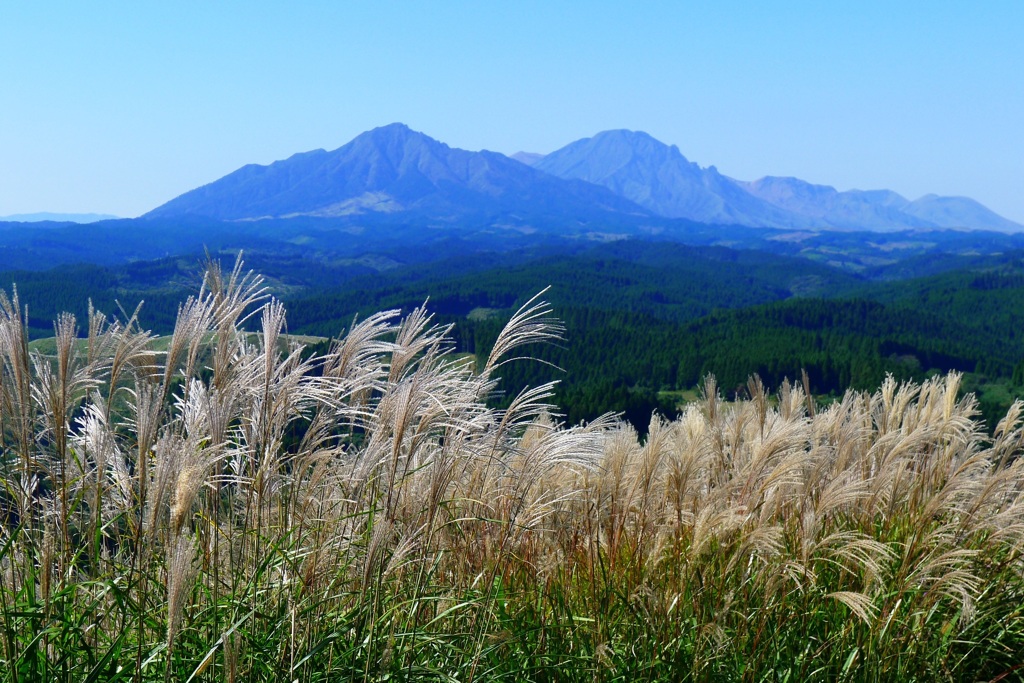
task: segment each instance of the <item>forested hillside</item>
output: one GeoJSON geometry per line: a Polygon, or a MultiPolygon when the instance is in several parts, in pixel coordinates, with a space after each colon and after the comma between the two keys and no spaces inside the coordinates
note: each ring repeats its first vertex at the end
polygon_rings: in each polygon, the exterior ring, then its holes
{"type": "MultiPolygon", "coordinates": [[[[454,324],[453,337],[459,351],[484,355],[513,309],[543,288],[566,329],[563,343],[529,350],[546,363],[513,363],[503,367],[499,404],[524,386],[559,379],[556,401],[572,423],[617,410],[644,430],[652,412],[673,413],[682,396],[711,372],[731,395],[755,372],[771,387],[807,374],[811,390],[820,396],[876,386],[887,375],[920,381],[934,372],[963,371],[966,386],[978,393],[987,417],[1005,409],[1024,383],[1024,262],[1018,253],[947,259],[953,270],[921,278],[876,281],[805,259],[758,252],[645,241],[621,241],[606,244],[540,245],[521,251],[485,251],[416,263],[369,255],[351,259],[320,259],[256,250],[246,264],[267,276],[269,291],[289,304],[288,332],[336,338],[358,317],[393,307],[407,311],[425,302],[438,321],[454,324]]],[[[201,256],[143,261],[115,267],[67,266],[44,272],[0,273],[0,284],[16,283],[34,337],[53,336],[52,319],[66,309],[84,319],[89,299],[98,309],[123,318],[142,300],[141,324],[159,334],[170,333],[181,296],[199,287],[201,256]]],[[[922,270],[924,264],[910,264],[908,271],[922,270]]]]}
{"type": "MultiPolygon", "coordinates": [[[[611,418],[570,426],[552,420],[549,386],[538,387],[505,406],[493,398],[497,373],[544,364],[502,361],[527,354],[558,332],[549,306],[533,299],[499,333],[493,316],[480,322],[471,341],[489,347],[476,364],[453,353],[445,329],[418,310],[370,315],[320,353],[283,336],[286,308],[265,298],[259,278],[210,268],[207,290],[183,306],[169,338],[90,315],[87,340],[76,339],[65,315],[46,355],[25,353],[23,319],[7,300],[0,302],[0,400],[4,412],[0,607],[4,681],[451,681],[478,667],[478,681],[737,681],[755,679],[876,681],[1011,680],[1024,644],[1020,550],[1024,537],[1024,428],[1018,403],[989,438],[955,372],[917,385],[887,380],[874,392],[848,392],[826,407],[789,382],[770,395],[756,378],[745,385],[749,396],[730,402],[711,378],[677,420],[652,419],[645,435],[611,418]]],[[[566,309],[570,332],[591,332],[570,368],[610,368],[653,351],[710,319],[684,325],[630,312],[566,309]]],[[[791,311],[789,323],[840,327],[883,315],[880,304],[807,300],[760,306],[753,321],[770,324],[777,309],[791,311]]],[[[594,411],[636,389],[615,383],[589,395],[607,377],[589,375],[561,398],[594,411]]],[[[666,367],[630,365],[639,378],[671,370],[672,353],[666,367]]]]}
{"type": "Polygon", "coordinates": [[[847,388],[870,389],[890,374],[897,378],[922,380],[931,374],[955,370],[967,373],[967,385],[979,394],[981,409],[988,418],[1003,412],[1024,384],[1024,347],[1020,331],[1024,325],[1024,266],[1003,257],[997,269],[986,259],[974,268],[913,280],[869,283],[835,270],[751,252],[717,249],[665,250],[625,243],[615,252],[608,251],[477,273],[469,277],[322,294],[292,302],[292,324],[297,331],[330,335],[331,321],[385,307],[411,308],[430,296],[430,308],[455,325],[461,351],[484,352],[509,311],[545,285],[553,287],[547,294],[567,329],[565,344],[530,350],[549,364],[513,364],[504,369],[503,388],[509,397],[524,386],[559,378],[557,399],[571,421],[591,419],[608,410],[622,411],[642,429],[651,411],[672,412],[680,391],[692,388],[709,372],[728,390],[744,386],[751,373],[758,373],[770,387],[799,378],[805,370],[814,393],[838,395],[847,388]]]}

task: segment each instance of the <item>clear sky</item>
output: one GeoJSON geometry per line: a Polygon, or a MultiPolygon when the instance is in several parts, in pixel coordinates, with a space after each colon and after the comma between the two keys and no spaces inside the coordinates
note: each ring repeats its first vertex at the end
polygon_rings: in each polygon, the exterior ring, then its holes
{"type": "Polygon", "coordinates": [[[745,181],[765,175],[790,175],[844,189],[892,189],[912,198],[928,193],[971,196],[1014,221],[1024,222],[1024,0],[793,2],[709,0],[705,2],[391,2],[360,0],[321,2],[63,2],[0,0],[0,215],[45,211],[138,215],[189,189],[207,183],[247,163],[265,163],[313,148],[337,148],[364,130],[399,120],[457,148],[547,152],[610,127],[642,130],[678,147],[689,159],[745,181]]]}

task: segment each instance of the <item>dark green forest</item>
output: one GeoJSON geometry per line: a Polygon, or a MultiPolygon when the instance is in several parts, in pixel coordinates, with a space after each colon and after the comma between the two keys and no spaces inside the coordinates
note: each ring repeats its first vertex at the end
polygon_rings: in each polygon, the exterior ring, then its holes
{"type": "MultiPolygon", "coordinates": [[[[566,329],[564,342],[529,350],[540,362],[519,361],[503,367],[501,393],[492,400],[501,404],[525,386],[558,379],[556,402],[570,424],[610,411],[620,412],[643,431],[653,410],[670,416],[677,408],[683,392],[693,389],[710,372],[729,395],[742,395],[748,377],[755,372],[771,388],[806,375],[813,393],[826,400],[848,388],[872,389],[888,374],[917,381],[935,373],[956,370],[967,374],[966,386],[978,394],[985,417],[997,415],[1024,389],[1024,257],[1020,253],[944,259],[950,270],[917,278],[892,279],[896,268],[860,275],[795,257],[723,248],[624,240],[604,245],[555,250],[542,248],[516,253],[479,253],[422,263],[402,263],[380,256],[329,260],[258,251],[246,255],[246,265],[265,275],[269,292],[287,303],[289,332],[328,338],[339,336],[355,317],[394,307],[406,311],[425,302],[438,321],[452,324],[457,351],[485,355],[511,311],[542,290],[566,329]]],[[[52,321],[60,311],[71,311],[84,321],[90,299],[96,308],[121,319],[142,302],[141,325],[159,334],[170,332],[180,301],[200,287],[201,255],[111,266],[75,265],[39,272],[15,271],[0,273],[0,286],[16,287],[34,337],[52,336],[52,321]]],[[[923,265],[906,264],[905,272],[921,271],[923,265]]],[[[228,265],[235,256],[218,254],[228,265]]]]}

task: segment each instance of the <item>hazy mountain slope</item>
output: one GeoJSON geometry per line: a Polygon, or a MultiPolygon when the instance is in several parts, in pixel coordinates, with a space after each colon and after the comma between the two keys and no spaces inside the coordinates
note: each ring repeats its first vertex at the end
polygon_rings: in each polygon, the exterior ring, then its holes
{"type": "Polygon", "coordinates": [[[972,199],[961,197],[940,197],[936,195],[926,195],[913,202],[896,193],[888,190],[865,191],[855,190],[840,192],[829,186],[811,184],[800,179],[768,176],[752,182],[735,181],[738,185],[751,194],[787,211],[821,220],[836,228],[853,229],[896,230],[910,228],[964,228],[1013,232],[1024,230],[1023,226],[1003,218],[972,199]]]}
{"type": "Polygon", "coordinates": [[[1024,231],[1024,226],[1004,218],[976,201],[966,197],[942,197],[932,194],[928,194],[910,203],[903,209],[904,213],[920,218],[941,227],[983,229],[1011,232],[1024,231]]]}
{"type": "Polygon", "coordinates": [[[738,181],[688,161],[678,150],[642,132],[614,130],[576,141],[548,155],[519,152],[512,158],[490,151],[474,152],[453,148],[396,122],[364,133],[334,151],[314,150],[266,165],[247,165],[222,178],[180,196],[146,214],[147,219],[192,216],[228,221],[304,217],[350,221],[360,216],[377,222],[390,216],[421,226],[492,226],[541,229],[547,232],[613,232],[632,235],[641,230],[664,230],[666,225],[642,225],[658,219],[682,219],[703,224],[806,229],[885,230],[968,228],[1012,232],[1024,229],[970,199],[929,195],[912,202],[889,190],[842,192],[794,178],[767,177],[751,182],[738,181]]]}
{"type": "Polygon", "coordinates": [[[309,151],[266,166],[249,165],[207,185],[180,196],[147,214],[146,218],[194,215],[230,220],[301,216],[338,217],[370,213],[413,213],[443,222],[474,215],[526,214],[586,219],[603,213],[644,214],[641,208],[603,188],[580,182],[569,182],[540,172],[500,154],[487,151],[473,152],[452,148],[402,124],[392,124],[364,133],[335,151],[309,151]]]}
{"type": "MultiPolygon", "coordinates": [[[[710,223],[736,223],[745,225],[791,227],[807,225],[808,221],[753,196],[722,175],[713,167],[705,169],[687,160],[675,146],[668,146],[645,133],[625,130],[611,130],[571,143],[536,162],[534,167],[562,178],[578,179],[601,185],[659,215],[710,223]]],[[[820,222],[812,222],[810,226],[823,226],[820,222]]]]}
{"type": "Polygon", "coordinates": [[[889,190],[839,192],[833,187],[813,184],[796,178],[766,177],[748,183],[721,175],[714,166],[704,168],[687,160],[676,147],[667,145],[642,132],[611,130],[572,143],[532,163],[534,167],[562,178],[579,179],[602,185],[657,214],[709,223],[733,223],[751,226],[806,229],[883,230],[966,228],[1007,232],[1024,231],[1024,227],[1006,219],[971,199],[928,195],[913,202],[889,190]]]}
{"type": "Polygon", "coordinates": [[[907,214],[904,210],[910,202],[896,193],[887,190],[838,192],[834,187],[812,184],[796,178],[769,177],[750,182],[736,181],[738,185],[751,194],[778,207],[800,215],[819,220],[833,227],[848,229],[872,229],[876,230],[941,227],[923,218],[907,214]]]}
{"type": "Polygon", "coordinates": [[[530,166],[534,166],[539,161],[546,156],[543,154],[521,151],[510,155],[510,158],[530,166]]]}
{"type": "Polygon", "coordinates": [[[37,212],[39,213],[13,214],[5,216],[0,216],[0,221],[7,222],[69,222],[86,224],[106,220],[114,220],[119,217],[108,214],[84,213],[82,214],[68,213],[37,212]]]}

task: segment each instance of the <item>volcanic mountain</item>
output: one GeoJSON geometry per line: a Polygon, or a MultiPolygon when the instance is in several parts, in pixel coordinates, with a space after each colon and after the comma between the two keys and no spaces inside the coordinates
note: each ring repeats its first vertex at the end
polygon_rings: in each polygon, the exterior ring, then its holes
{"type": "Polygon", "coordinates": [[[720,174],[714,166],[703,168],[685,158],[676,146],[668,146],[645,133],[626,130],[610,130],[576,141],[533,162],[532,167],[566,179],[585,180],[605,187],[660,216],[683,218],[706,223],[732,223],[758,227],[873,230],[968,228],[1009,232],[1022,231],[1024,227],[1000,216],[970,198],[927,195],[913,202],[890,190],[840,192],[829,186],[812,184],[796,178],[765,177],[752,182],[739,181],[720,174]]]}
{"type": "Polygon", "coordinates": [[[911,228],[923,229],[946,228],[968,228],[1010,232],[1022,231],[1024,227],[1000,216],[972,199],[964,197],[942,197],[930,194],[912,201],[890,190],[861,191],[857,190],[839,191],[829,186],[812,184],[796,178],[769,177],[750,182],[736,181],[740,186],[755,196],[777,207],[813,220],[821,221],[830,227],[855,230],[861,229],[880,230],[911,228]]]}
{"type": "Polygon", "coordinates": [[[469,220],[527,219],[531,217],[585,221],[613,214],[643,217],[649,212],[603,187],[578,180],[563,179],[534,169],[501,154],[489,151],[472,152],[451,147],[396,122],[364,133],[334,151],[314,150],[266,165],[248,165],[212,183],[183,194],[148,213],[147,218],[198,216],[223,220],[251,220],[265,218],[316,217],[328,218],[374,214],[408,214],[414,218],[442,223],[469,220]]]}
{"type": "Polygon", "coordinates": [[[144,218],[202,218],[226,221],[305,218],[431,226],[543,228],[556,231],[633,233],[637,228],[664,225],[666,218],[709,224],[794,229],[889,230],[961,228],[1016,232],[1024,229],[969,198],[928,195],[912,201],[892,191],[841,191],[795,178],[765,177],[748,183],[725,176],[713,166],[705,168],[685,158],[676,146],[669,146],[642,132],[611,130],[572,143],[548,155],[520,153],[511,158],[489,150],[476,152],[453,148],[397,122],[362,134],[335,151],[314,150],[266,165],[247,165],[216,181],[186,193],[149,212],[144,218]]]}
{"type": "MultiPolygon", "coordinates": [[[[583,180],[603,186],[660,216],[684,218],[705,223],[722,223],[755,226],[790,226],[803,221],[800,217],[757,198],[712,167],[703,168],[687,160],[676,146],[668,146],[645,133],[625,130],[611,130],[574,142],[536,161],[533,168],[567,179],[583,180]]],[[[822,225],[816,220],[812,228],[822,225]]]]}

